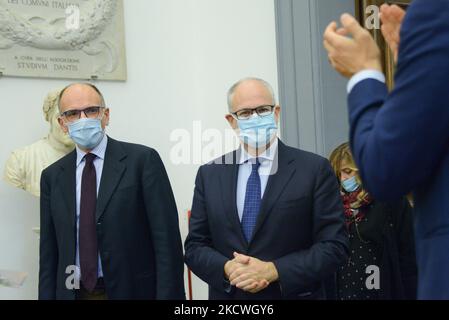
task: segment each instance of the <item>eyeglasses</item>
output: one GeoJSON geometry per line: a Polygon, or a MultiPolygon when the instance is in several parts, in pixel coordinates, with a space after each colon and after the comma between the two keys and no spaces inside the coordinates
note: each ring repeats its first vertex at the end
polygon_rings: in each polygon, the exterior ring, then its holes
{"type": "Polygon", "coordinates": [[[94,119],[99,118],[101,110],[105,108],[104,107],[98,106],[92,106],[88,107],[84,108],[86,109],[78,110],[69,110],[64,112],[59,115],[67,120],[66,121],[70,123],[79,120],[81,117],[81,113],[85,114],[86,118],[94,119]]]}
{"type": "Polygon", "coordinates": [[[247,120],[252,116],[255,111],[259,117],[263,117],[268,116],[272,114],[275,107],[276,106],[270,105],[263,105],[257,107],[253,109],[243,109],[231,114],[237,119],[240,120],[247,120]]]}

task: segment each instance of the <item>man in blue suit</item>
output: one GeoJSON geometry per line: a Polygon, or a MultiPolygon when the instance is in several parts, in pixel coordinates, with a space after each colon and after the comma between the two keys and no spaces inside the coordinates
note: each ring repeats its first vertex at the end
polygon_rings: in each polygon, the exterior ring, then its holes
{"type": "Polygon", "coordinates": [[[390,94],[387,89],[384,76],[381,71],[380,52],[371,36],[347,13],[341,19],[343,27],[339,29],[334,21],[330,24],[324,34],[324,44],[329,53],[329,61],[340,73],[351,78],[348,89],[351,147],[366,187],[378,200],[393,200],[413,191],[415,203],[415,230],[419,278],[418,298],[423,299],[449,299],[449,199],[446,195],[449,189],[449,90],[447,83],[449,75],[449,0],[414,0],[406,14],[397,7],[382,6],[381,10],[383,26],[382,31],[394,52],[399,45],[395,87],[390,94]]]}
{"type": "Polygon", "coordinates": [[[229,113],[226,117],[232,128],[238,133],[243,145],[237,150],[201,167],[197,175],[188,236],[185,243],[185,255],[186,263],[196,275],[209,284],[209,299],[238,299],[324,299],[323,284],[347,259],[348,240],[343,220],[343,210],[337,180],[327,160],[314,154],[288,147],[278,139],[276,133],[281,108],[276,105],[272,87],[261,79],[249,78],[237,82],[230,90],[228,95],[229,113]]]}

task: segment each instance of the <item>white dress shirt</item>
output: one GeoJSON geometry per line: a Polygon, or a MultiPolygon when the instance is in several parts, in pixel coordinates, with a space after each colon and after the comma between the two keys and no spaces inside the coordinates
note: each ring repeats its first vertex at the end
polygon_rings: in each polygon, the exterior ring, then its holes
{"type": "MultiPolygon", "coordinates": [[[[250,160],[255,158],[255,157],[247,153],[245,149],[241,146],[240,153],[239,166],[237,186],[236,193],[236,197],[238,213],[241,222],[242,219],[246,192],[247,182],[252,170],[252,164],[250,160]]],[[[278,165],[274,162],[277,160],[278,139],[276,138],[270,147],[270,148],[258,156],[260,162],[259,173],[261,185],[261,197],[263,198],[269,177],[272,173],[273,164],[278,165]]]]}
{"type": "MultiPolygon", "coordinates": [[[[79,229],[80,207],[81,194],[82,176],[83,170],[85,166],[85,162],[84,157],[87,154],[77,146],[76,149],[77,154],[76,167],[76,224],[77,232],[76,255],[76,261],[77,271],[76,275],[77,279],[80,279],[80,271],[79,248],[79,229]]],[[[92,150],[91,153],[96,155],[94,163],[96,174],[97,198],[103,169],[105,155],[108,139],[105,134],[99,145],[92,150]]],[[[103,277],[103,274],[100,256],[99,254],[98,259],[98,278],[103,277]]]]}
{"type": "Polygon", "coordinates": [[[368,79],[372,79],[377,80],[384,83],[386,82],[385,75],[381,72],[377,70],[369,69],[365,70],[363,70],[355,74],[349,81],[347,86],[347,90],[348,94],[351,93],[352,89],[359,83],[364,80],[368,79]]]}

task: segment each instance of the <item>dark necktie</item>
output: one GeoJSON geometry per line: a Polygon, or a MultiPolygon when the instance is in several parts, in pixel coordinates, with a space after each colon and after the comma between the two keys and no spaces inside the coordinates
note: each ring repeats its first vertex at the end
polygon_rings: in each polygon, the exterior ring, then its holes
{"type": "Polygon", "coordinates": [[[252,165],[252,170],[247,182],[245,198],[244,207],[241,224],[243,232],[248,243],[250,242],[256,223],[258,214],[259,214],[261,202],[261,184],[260,177],[258,171],[260,164],[258,158],[252,165]]]}
{"type": "Polygon", "coordinates": [[[81,274],[81,281],[85,289],[92,292],[96,285],[98,268],[98,254],[95,216],[97,196],[96,170],[93,162],[96,157],[94,154],[89,153],[85,155],[85,166],[82,175],[81,191],[80,210],[79,235],[79,251],[81,274]]]}

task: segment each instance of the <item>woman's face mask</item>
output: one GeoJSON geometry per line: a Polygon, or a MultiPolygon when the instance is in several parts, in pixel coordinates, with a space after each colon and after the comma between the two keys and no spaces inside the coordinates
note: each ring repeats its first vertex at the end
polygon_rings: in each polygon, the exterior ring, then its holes
{"type": "Polygon", "coordinates": [[[357,181],[355,176],[354,175],[353,177],[340,182],[344,190],[349,193],[356,191],[359,187],[360,186],[358,182],[357,181]]]}
{"type": "Polygon", "coordinates": [[[355,170],[349,167],[343,163],[342,168],[340,173],[340,177],[341,185],[344,190],[349,193],[353,192],[359,189],[360,185],[357,181],[357,170],[355,170]]]}

